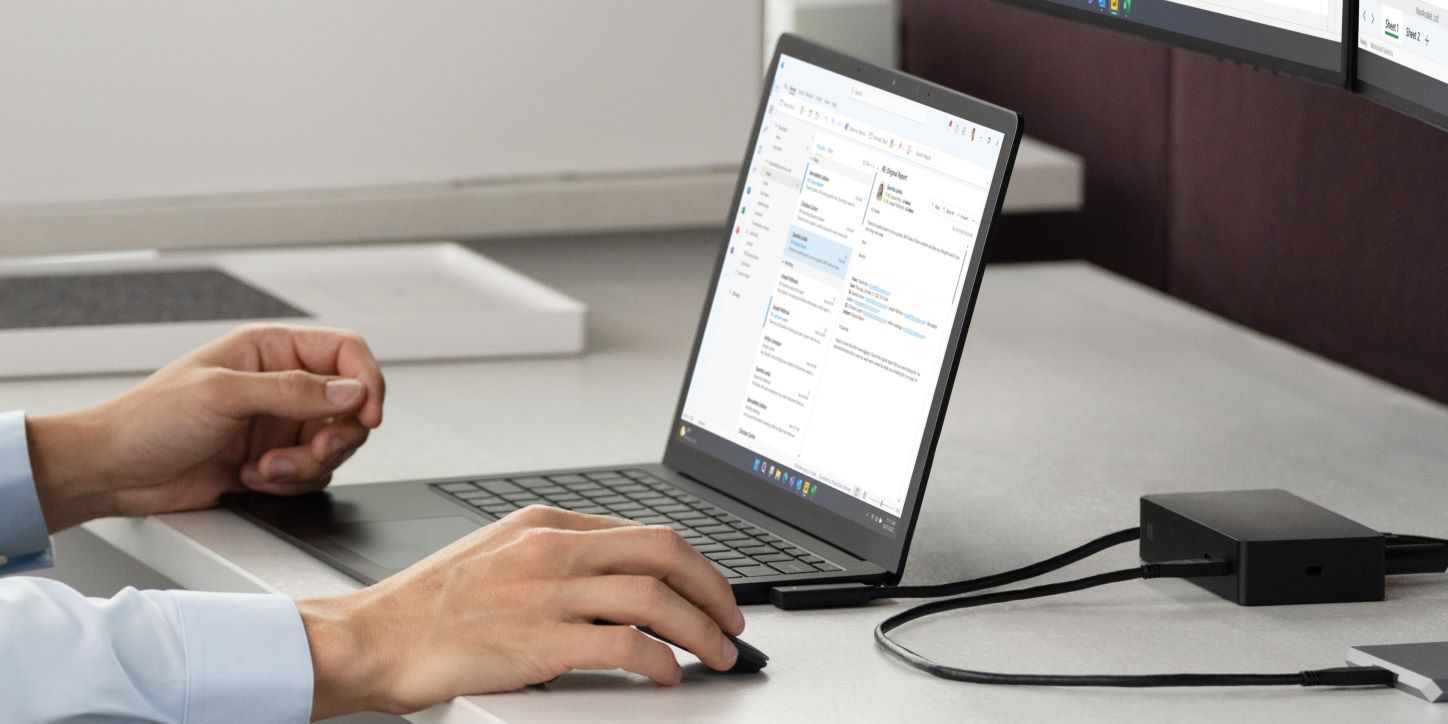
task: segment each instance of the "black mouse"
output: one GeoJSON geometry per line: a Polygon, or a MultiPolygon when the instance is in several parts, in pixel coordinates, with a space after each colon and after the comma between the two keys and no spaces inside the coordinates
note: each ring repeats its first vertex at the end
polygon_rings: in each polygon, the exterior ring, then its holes
{"type": "MultiPolygon", "coordinates": [[[[757,648],[738,638],[726,634],[727,638],[735,645],[739,653],[735,663],[726,673],[756,673],[768,665],[769,656],[757,648]]],[[[649,628],[640,626],[638,630],[669,645],[679,646],[672,641],[649,628]]]]}

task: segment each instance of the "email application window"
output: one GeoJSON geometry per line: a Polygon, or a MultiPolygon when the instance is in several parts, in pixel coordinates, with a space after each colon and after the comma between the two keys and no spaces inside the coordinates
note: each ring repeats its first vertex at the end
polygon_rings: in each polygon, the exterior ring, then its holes
{"type": "Polygon", "coordinates": [[[680,436],[691,442],[713,435],[750,452],[739,461],[764,480],[816,501],[843,497],[868,504],[867,522],[890,533],[903,508],[965,285],[1003,134],[786,56],[778,68],[748,172],[684,408],[680,436]]]}

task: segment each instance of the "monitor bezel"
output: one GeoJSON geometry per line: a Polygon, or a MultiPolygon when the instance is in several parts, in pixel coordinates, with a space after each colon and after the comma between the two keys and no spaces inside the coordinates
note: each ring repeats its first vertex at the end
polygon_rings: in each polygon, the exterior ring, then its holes
{"type": "Polygon", "coordinates": [[[1335,87],[1347,89],[1350,85],[1351,65],[1356,39],[1351,43],[1346,42],[1349,32],[1355,0],[1344,0],[1342,24],[1343,38],[1340,42],[1339,66],[1336,72],[1315,66],[1151,26],[1127,21],[1048,0],[999,0],[1005,3],[1102,28],[1119,31],[1246,65],[1260,70],[1297,77],[1335,87]]]}
{"type": "MultiPolygon", "coordinates": [[[[1448,114],[1420,105],[1404,96],[1361,79],[1357,73],[1361,57],[1365,55],[1384,62],[1394,62],[1376,55],[1356,46],[1357,38],[1353,41],[1355,50],[1351,91],[1378,104],[1443,131],[1448,131],[1448,114]]],[[[1404,67],[1399,67],[1406,72],[1416,72],[1404,67]]],[[[1353,35],[1358,35],[1356,26],[1353,35]]]]}
{"type": "Polygon", "coordinates": [[[920,506],[980,284],[985,249],[989,244],[1007,187],[1021,133],[1022,119],[1017,113],[900,72],[866,63],[786,33],[778,42],[765,81],[738,180],[725,221],[724,235],[709,283],[674,416],[670,422],[663,463],[670,468],[888,570],[892,580],[898,580],[913,536],[920,506]],[[939,374],[895,537],[874,531],[777,487],[763,484],[757,477],[698,450],[676,438],[731,238],[733,212],[741,203],[753,150],[756,146],[776,70],[782,57],[801,60],[1003,133],[1002,146],[987,195],[979,231],[939,374]]]}

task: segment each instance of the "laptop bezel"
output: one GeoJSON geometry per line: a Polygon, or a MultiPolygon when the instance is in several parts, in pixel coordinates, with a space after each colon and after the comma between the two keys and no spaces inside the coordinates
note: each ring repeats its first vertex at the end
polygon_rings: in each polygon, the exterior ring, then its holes
{"type": "Polygon", "coordinates": [[[926,81],[852,58],[787,33],[780,38],[763,85],[763,91],[726,221],[725,236],[713,269],[674,416],[670,422],[663,461],[664,465],[709,487],[759,509],[864,560],[878,564],[897,579],[908,553],[923,496],[980,283],[984,254],[1000,210],[1018,145],[1023,120],[1019,114],[926,81]],[[917,456],[895,538],[876,532],[776,487],[762,484],[756,477],[696,449],[676,438],[713,302],[729,246],[732,214],[741,204],[753,150],[757,144],[776,71],[783,56],[810,63],[881,90],[901,96],[1003,133],[1002,151],[998,157],[966,279],[917,456]]]}

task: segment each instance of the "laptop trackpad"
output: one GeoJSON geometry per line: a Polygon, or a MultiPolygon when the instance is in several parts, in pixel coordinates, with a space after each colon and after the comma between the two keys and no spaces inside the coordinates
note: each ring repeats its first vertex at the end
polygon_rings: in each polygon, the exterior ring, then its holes
{"type": "Polygon", "coordinates": [[[402,520],[375,521],[342,524],[324,534],[327,538],[381,567],[400,571],[481,527],[477,522],[461,516],[449,516],[402,520]]]}

